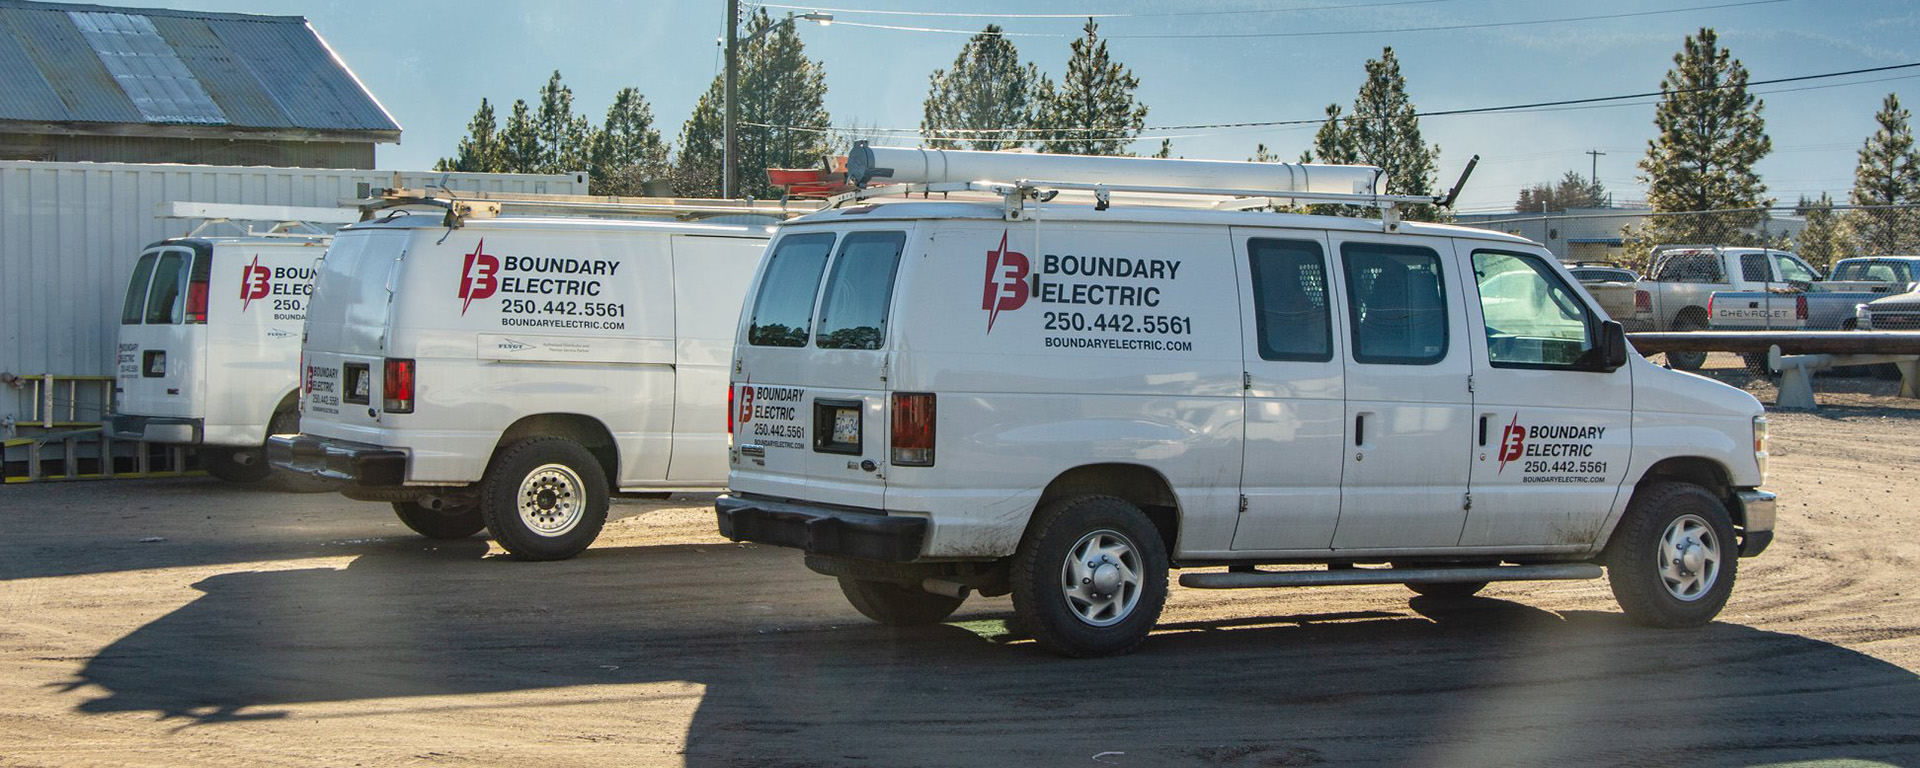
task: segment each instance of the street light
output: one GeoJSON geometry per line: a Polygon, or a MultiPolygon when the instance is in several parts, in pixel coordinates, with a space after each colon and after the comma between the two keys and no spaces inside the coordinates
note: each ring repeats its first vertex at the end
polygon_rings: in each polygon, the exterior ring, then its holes
{"type": "Polygon", "coordinates": [[[745,39],[737,38],[739,0],[728,0],[728,23],[725,44],[725,70],[723,92],[723,179],[722,198],[732,199],[736,196],[738,186],[737,155],[737,127],[738,113],[736,95],[738,67],[737,50],[740,45],[752,42],[784,25],[791,25],[796,19],[812,21],[825,25],[830,24],[834,17],[831,13],[813,12],[797,15],[789,13],[781,20],[767,26],[745,39]]]}

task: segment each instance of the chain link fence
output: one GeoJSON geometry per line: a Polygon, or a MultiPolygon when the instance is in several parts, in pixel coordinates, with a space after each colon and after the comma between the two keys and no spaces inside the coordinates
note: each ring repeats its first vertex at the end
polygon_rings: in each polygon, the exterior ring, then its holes
{"type": "Polygon", "coordinates": [[[1654,246],[1683,244],[1705,246],[1762,246],[1792,251],[1824,272],[1838,259],[1857,256],[1920,255],[1920,205],[1863,206],[1835,205],[1799,207],[1787,206],[1668,214],[1629,209],[1581,209],[1539,214],[1460,214],[1457,223],[1512,233],[1541,243],[1565,262],[1611,262],[1644,274],[1654,246]]]}

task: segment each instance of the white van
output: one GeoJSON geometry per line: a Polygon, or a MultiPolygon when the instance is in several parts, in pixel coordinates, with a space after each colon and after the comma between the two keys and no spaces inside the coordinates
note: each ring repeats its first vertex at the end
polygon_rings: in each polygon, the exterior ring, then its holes
{"type": "Polygon", "coordinates": [[[398,212],[339,231],[319,270],[305,328],[301,434],[274,437],[269,447],[276,467],[337,482],[349,498],[390,502],[404,524],[427,537],[460,538],[486,528],[507,551],[525,560],[575,556],[595,539],[605,521],[610,491],[647,492],[718,488],[726,476],[725,398],[728,354],[744,288],[769,238],[769,226],[548,216],[486,218],[398,212]]]}
{"type": "Polygon", "coordinates": [[[1492,580],[1610,577],[1619,603],[1634,620],[1667,627],[1700,624],[1717,614],[1731,590],[1738,557],[1758,554],[1771,540],[1775,498],[1763,490],[1766,426],[1761,404],[1741,390],[1648,363],[1540,245],[1504,233],[1399,220],[1332,217],[1238,210],[1285,200],[1358,204],[1444,201],[1378,196],[1376,169],[856,148],[847,168],[858,184],[890,172],[899,186],[869,189],[780,227],[743,309],[734,353],[731,493],[717,501],[719,531],[728,538],[804,549],[810,569],[837,577],[852,605],[886,624],[939,622],[970,593],[1011,594],[1018,619],[1042,647],[1075,656],[1125,653],[1146,638],[1165,601],[1169,568],[1224,568],[1181,576],[1196,589],[1402,582],[1424,596],[1467,597],[1492,580]],[[878,202],[897,189],[952,197],[878,202]]]}
{"type": "Polygon", "coordinates": [[[329,239],[323,235],[304,236],[188,237],[164,240],[146,247],[134,266],[123,305],[116,360],[115,411],[109,418],[109,430],[117,439],[195,445],[200,465],[210,474],[229,481],[259,481],[271,472],[262,447],[268,434],[296,431],[299,340],[314,269],[329,239]]]}

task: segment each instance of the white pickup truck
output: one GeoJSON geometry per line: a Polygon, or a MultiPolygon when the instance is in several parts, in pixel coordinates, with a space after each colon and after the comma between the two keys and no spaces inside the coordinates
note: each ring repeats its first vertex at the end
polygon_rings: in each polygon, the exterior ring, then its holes
{"type": "Polygon", "coordinates": [[[1920,256],[1888,256],[1884,257],[1853,257],[1835,262],[1827,280],[1809,283],[1792,282],[1771,286],[1763,291],[1719,291],[1710,296],[1710,325],[1716,329],[1741,330],[1852,330],[1856,325],[1856,309],[1861,305],[1887,296],[1905,292],[1914,287],[1914,275],[1920,272],[1920,256]]]}
{"type": "MultiPolygon", "coordinates": [[[[1820,279],[1820,274],[1793,253],[1775,249],[1694,245],[1658,246],[1653,250],[1649,275],[1639,286],[1649,294],[1653,310],[1653,329],[1663,331],[1707,330],[1713,323],[1711,301],[1714,293],[1734,291],[1763,291],[1796,283],[1810,284],[1820,279]]],[[[1705,353],[1667,353],[1668,364],[1677,369],[1694,371],[1704,363],[1705,353]]]]}

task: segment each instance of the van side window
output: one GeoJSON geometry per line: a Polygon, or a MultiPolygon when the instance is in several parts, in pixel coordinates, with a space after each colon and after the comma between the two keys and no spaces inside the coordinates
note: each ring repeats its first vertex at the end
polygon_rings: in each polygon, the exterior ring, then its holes
{"type": "Polygon", "coordinates": [[[847,235],[843,240],[826,285],[820,311],[821,321],[815,340],[816,347],[828,349],[879,349],[884,341],[894,278],[906,238],[905,232],[855,232],[847,235]]]}
{"type": "Polygon", "coordinates": [[[184,297],[183,290],[187,282],[190,260],[187,254],[179,251],[167,251],[160,255],[147,297],[145,317],[146,324],[179,324],[183,321],[184,297]]]}
{"type": "Polygon", "coordinates": [[[1536,256],[1490,251],[1475,251],[1472,260],[1487,337],[1489,363],[1495,367],[1573,367],[1593,348],[1589,331],[1592,316],[1573,289],[1536,256]]]}
{"type": "Polygon", "coordinates": [[[1319,244],[1311,241],[1249,239],[1247,248],[1254,297],[1259,355],[1264,360],[1325,361],[1332,359],[1330,311],[1327,298],[1324,255],[1319,244]]]}
{"type": "Polygon", "coordinates": [[[802,347],[806,344],[812,320],[812,311],[823,271],[834,242],[833,233],[808,233],[783,237],[771,254],[754,307],[747,334],[748,344],[757,346],[802,347]]]}
{"type": "Polygon", "coordinates": [[[142,323],[150,280],[158,257],[157,253],[147,253],[140,257],[132,274],[123,306],[123,311],[121,321],[122,325],[136,325],[142,323]]]}
{"type": "Polygon", "coordinates": [[[1341,252],[1348,290],[1354,361],[1362,363],[1414,365],[1436,364],[1446,357],[1448,343],[1447,307],[1438,254],[1428,248],[1364,243],[1344,243],[1341,252]]]}

